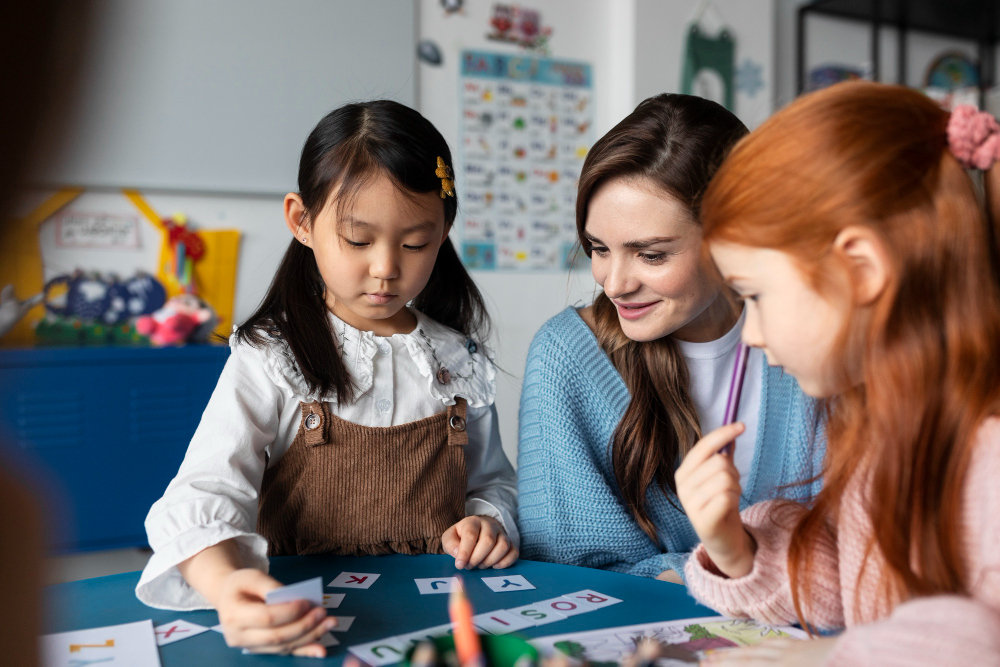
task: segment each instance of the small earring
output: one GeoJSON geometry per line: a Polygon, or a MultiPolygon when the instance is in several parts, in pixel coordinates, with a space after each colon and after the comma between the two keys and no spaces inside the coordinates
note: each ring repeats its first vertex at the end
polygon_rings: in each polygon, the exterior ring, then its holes
{"type": "Polygon", "coordinates": [[[307,244],[307,237],[303,236],[301,240],[301,241],[303,244],[307,244]]]}

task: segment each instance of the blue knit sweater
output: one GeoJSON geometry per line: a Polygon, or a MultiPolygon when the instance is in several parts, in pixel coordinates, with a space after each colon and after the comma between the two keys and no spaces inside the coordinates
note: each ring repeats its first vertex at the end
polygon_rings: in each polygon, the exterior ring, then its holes
{"type": "MultiPolygon", "coordinates": [[[[648,511],[657,529],[658,543],[654,543],[641,529],[620,500],[609,453],[609,441],[630,400],[626,384],[574,308],[568,308],[550,320],[538,331],[529,350],[520,403],[518,473],[521,554],[523,558],[608,569],[652,578],[670,568],[683,576],[683,565],[699,540],[686,516],[654,485],[647,494],[648,511]]],[[[819,490],[819,483],[780,488],[815,477],[821,469],[824,441],[814,401],[804,395],[793,378],[764,364],[759,425],[753,460],[740,508],[777,496],[804,500],[819,490]]]]}

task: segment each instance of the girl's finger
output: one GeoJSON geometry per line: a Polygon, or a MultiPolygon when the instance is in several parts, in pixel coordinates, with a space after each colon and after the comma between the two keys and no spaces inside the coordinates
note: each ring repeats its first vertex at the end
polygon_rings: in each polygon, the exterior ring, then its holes
{"type": "Polygon", "coordinates": [[[238,589],[241,595],[251,598],[255,598],[264,601],[268,592],[275,589],[279,588],[283,585],[272,577],[256,569],[247,568],[239,571],[236,575],[238,578],[238,589]]]}
{"type": "Polygon", "coordinates": [[[314,607],[308,600],[297,600],[287,603],[268,605],[262,602],[245,602],[236,606],[230,614],[232,625],[242,629],[251,629],[274,628],[285,626],[300,619],[314,607]]]}
{"type": "Polygon", "coordinates": [[[735,422],[716,429],[705,436],[688,452],[681,464],[680,468],[691,469],[695,468],[715,454],[727,444],[744,432],[745,428],[742,422],[735,422]]]}
{"type": "Polygon", "coordinates": [[[286,647],[294,652],[294,650],[305,647],[311,644],[318,644],[319,640],[325,633],[330,631],[336,627],[336,619],[328,617],[314,628],[299,638],[286,643],[286,647]]]}
{"type": "Polygon", "coordinates": [[[493,567],[497,563],[506,555],[510,547],[509,539],[504,535],[499,535],[494,546],[490,553],[485,557],[479,565],[480,569],[493,567]]]}
{"type": "Polygon", "coordinates": [[[697,489],[709,478],[723,471],[728,471],[731,476],[735,476],[735,479],[739,480],[739,473],[732,461],[731,457],[712,457],[696,468],[689,471],[688,474],[681,479],[677,480],[678,492],[697,489]]]}
{"type": "Polygon", "coordinates": [[[740,494],[740,486],[729,475],[724,472],[718,472],[715,476],[705,481],[699,489],[693,494],[690,502],[693,507],[702,507],[709,502],[718,497],[733,493],[738,498],[740,494]]]}
{"type": "Polygon", "coordinates": [[[442,536],[442,548],[446,554],[453,554],[454,551],[459,545],[461,543],[454,525],[446,530],[442,536]]]}
{"type": "Polygon", "coordinates": [[[479,535],[478,529],[470,529],[460,530],[461,540],[459,546],[452,552],[456,560],[455,565],[456,569],[464,569],[469,560],[478,541],[479,535]]]}
{"type": "Polygon", "coordinates": [[[496,536],[492,531],[484,530],[480,532],[478,540],[474,549],[467,563],[466,567],[470,569],[479,565],[491,552],[496,544],[496,536]]]}
{"type": "Polygon", "coordinates": [[[321,643],[312,643],[307,645],[297,648],[292,651],[293,655],[298,657],[325,658],[327,654],[326,649],[321,643]]]}
{"type": "Polygon", "coordinates": [[[303,637],[321,625],[326,617],[326,610],[322,608],[317,608],[290,624],[274,628],[246,628],[241,634],[241,645],[254,649],[266,647],[283,647],[303,637]]]}
{"type": "Polygon", "coordinates": [[[496,569],[503,569],[511,566],[517,561],[519,554],[519,550],[512,545],[507,553],[497,564],[493,566],[496,569]]]}
{"type": "Polygon", "coordinates": [[[738,514],[740,494],[729,491],[725,491],[717,494],[706,503],[703,507],[704,514],[711,514],[720,518],[732,513],[738,514]]]}
{"type": "Polygon", "coordinates": [[[744,667],[769,666],[779,664],[785,654],[784,650],[766,646],[769,642],[765,641],[757,646],[723,651],[714,651],[708,654],[702,664],[715,665],[737,665],[744,667]]]}

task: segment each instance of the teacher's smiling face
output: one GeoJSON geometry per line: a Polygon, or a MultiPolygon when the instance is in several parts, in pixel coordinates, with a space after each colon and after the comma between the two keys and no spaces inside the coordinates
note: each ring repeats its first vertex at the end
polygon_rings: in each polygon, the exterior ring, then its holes
{"type": "Polygon", "coordinates": [[[622,331],[632,340],[644,342],[670,335],[682,340],[700,342],[714,340],[725,334],[734,323],[731,307],[721,295],[722,285],[703,260],[700,250],[702,231],[686,206],[648,180],[640,178],[618,178],[602,183],[590,197],[584,233],[592,248],[592,275],[616,306],[622,331]]]}

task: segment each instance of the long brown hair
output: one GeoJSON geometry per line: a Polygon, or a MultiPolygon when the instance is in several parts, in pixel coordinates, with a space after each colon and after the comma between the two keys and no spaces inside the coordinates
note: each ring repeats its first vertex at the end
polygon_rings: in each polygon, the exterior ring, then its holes
{"type": "Polygon", "coordinates": [[[829,536],[845,493],[860,489],[873,532],[867,553],[885,563],[886,577],[876,599],[883,611],[906,599],[924,595],[967,593],[969,584],[962,557],[962,492],[978,426],[1000,406],[1000,358],[995,349],[1000,336],[1000,294],[993,270],[995,222],[978,202],[972,180],[947,149],[946,130],[949,115],[924,95],[906,88],[868,83],[841,84],[801,98],[777,114],[736,147],[705,195],[702,213],[705,239],[776,249],[789,253],[820,294],[830,289],[833,267],[844,266],[832,248],[836,235],[848,225],[864,225],[878,235],[889,257],[890,283],[863,319],[852,313],[841,335],[840,354],[857,353],[863,360],[863,383],[826,401],[828,446],[823,488],[794,531],[788,560],[796,612],[805,624],[802,601],[809,600],[810,545],[829,536]]]}
{"type": "MultiPolygon", "coordinates": [[[[632,398],[609,443],[615,477],[625,505],[646,534],[656,541],[656,529],[646,509],[646,493],[654,481],[663,492],[676,493],[674,474],[681,457],[702,435],[697,414],[689,393],[689,375],[684,360],[670,335],[650,342],[634,342],[623,333],[614,304],[602,292],[593,303],[597,340],[624,380],[632,398]]],[[[604,183],[621,177],[647,180],[686,206],[696,221],[703,193],[728,150],[748,131],[741,121],[720,105],[696,96],[664,94],[645,99],[637,108],[596,143],[586,158],[579,183],[576,216],[579,240],[588,257],[593,251],[585,231],[590,197],[604,183]]]]}

